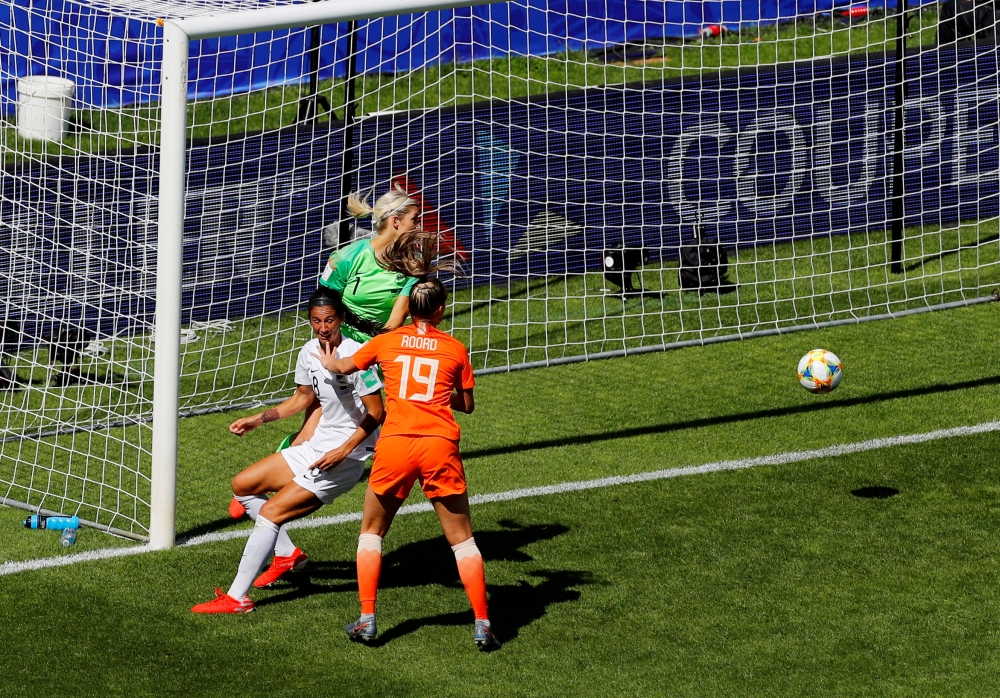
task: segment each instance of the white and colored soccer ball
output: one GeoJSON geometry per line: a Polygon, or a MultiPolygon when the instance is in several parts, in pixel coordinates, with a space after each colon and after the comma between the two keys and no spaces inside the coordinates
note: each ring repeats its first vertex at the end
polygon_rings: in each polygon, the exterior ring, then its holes
{"type": "Polygon", "coordinates": [[[831,392],[841,382],[843,375],[842,362],[836,355],[829,351],[822,349],[813,349],[803,356],[798,365],[798,380],[805,389],[813,393],[831,392]]]}

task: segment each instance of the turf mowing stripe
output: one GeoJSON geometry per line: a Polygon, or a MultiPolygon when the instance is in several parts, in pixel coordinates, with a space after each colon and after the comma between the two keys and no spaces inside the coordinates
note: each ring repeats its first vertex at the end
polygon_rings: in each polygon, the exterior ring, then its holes
{"type": "MultiPolygon", "coordinates": [[[[470,503],[476,505],[616,486],[700,474],[746,469],[760,466],[788,464],[949,438],[975,435],[1000,431],[1000,420],[975,425],[938,430],[922,433],[874,439],[811,450],[788,452],[758,457],[714,462],[701,465],[660,470],[656,471],[512,490],[471,496],[470,503]]],[[[151,551],[147,545],[123,548],[102,549],[57,557],[0,564],[0,576],[85,562],[134,555],[151,551]]],[[[288,529],[305,529],[322,527],[361,520],[361,512],[298,520],[287,525],[288,529]]],[[[179,542],[178,547],[187,547],[248,537],[253,529],[245,529],[205,534],[179,542]]],[[[397,516],[433,511],[429,501],[401,507],[397,516]]]]}

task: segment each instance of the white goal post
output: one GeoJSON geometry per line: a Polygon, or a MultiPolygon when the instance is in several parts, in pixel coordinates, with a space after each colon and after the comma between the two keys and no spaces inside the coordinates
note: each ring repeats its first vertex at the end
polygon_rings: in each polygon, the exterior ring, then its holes
{"type": "Polygon", "coordinates": [[[149,545],[154,548],[173,547],[175,531],[179,396],[181,318],[184,217],[186,208],[185,175],[187,155],[188,55],[189,41],[368,18],[484,4],[494,0],[449,1],[431,0],[327,0],[317,2],[190,19],[163,20],[163,55],[161,72],[160,209],[157,244],[156,326],[149,545]]]}

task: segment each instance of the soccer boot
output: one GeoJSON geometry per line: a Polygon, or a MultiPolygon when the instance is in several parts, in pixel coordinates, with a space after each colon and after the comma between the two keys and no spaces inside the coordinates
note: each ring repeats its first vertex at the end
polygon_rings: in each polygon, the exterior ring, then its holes
{"type": "Polygon", "coordinates": [[[476,621],[475,626],[473,639],[480,651],[487,652],[493,651],[500,648],[501,644],[497,639],[489,626],[481,621],[476,621]]]}
{"type": "Polygon", "coordinates": [[[240,614],[252,612],[254,609],[254,603],[247,597],[242,600],[238,600],[230,596],[219,588],[215,588],[216,597],[211,601],[199,604],[191,608],[191,612],[202,614],[240,614]]]}
{"type": "Polygon", "coordinates": [[[230,501],[228,508],[229,516],[234,519],[238,519],[242,517],[246,514],[246,510],[243,504],[234,497],[230,501]]]}
{"type": "Polygon", "coordinates": [[[374,615],[369,620],[365,620],[364,617],[353,623],[347,625],[345,629],[350,640],[357,642],[369,642],[374,639],[377,633],[377,629],[374,615]]]}
{"type": "Polygon", "coordinates": [[[274,556],[271,564],[268,569],[257,578],[254,583],[254,587],[261,588],[270,586],[283,576],[286,572],[293,571],[297,571],[302,569],[308,564],[308,556],[302,551],[296,547],[291,556],[274,556]]]}

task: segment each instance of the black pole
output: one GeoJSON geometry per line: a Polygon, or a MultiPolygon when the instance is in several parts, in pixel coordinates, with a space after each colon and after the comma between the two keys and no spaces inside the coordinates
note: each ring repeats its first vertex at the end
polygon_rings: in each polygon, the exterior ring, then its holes
{"type": "Polygon", "coordinates": [[[309,53],[310,75],[310,95],[316,95],[318,91],[318,82],[319,64],[320,44],[321,38],[320,34],[321,26],[313,26],[310,30],[310,48],[309,53]]]}
{"type": "Polygon", "coordinates": [[[320,67],[321,26],[312,26],[309,31],[307,56],[309,69],[309,87],[306,95],[299,100],[298,122],[315,122],[319,114],[320,105],[328,112],[330,111],[330,104],[324,96],[318,94],[319,71],[320,67]]]}
{"type": "Polygon", "coordinates": [[[347,200],[353,184],[355,121],[357,107],[356,98],[356,83],[357,21],[352,19],[349,23],[349,42],[347,56],[347,80],[345,85],[343,154],[341,172],[341,203],[340,212],[341,218],[339,236],[341,246],[350,243],[353,236],[352,218],[347,212],[347,200]]]}
{"type": "Polygon", "coordinates": [[[906,94],[905,71],[906,43],[906,35],[908,28],[908,15],[907,0],[897,0],[897,28],[894,101],[894,134],[892,225],[891,234],[890,269],[893,274],[902,274],[903,239],[905,210],[904,205],[905,184],[904,175],[904,105],[906,94]]]}

